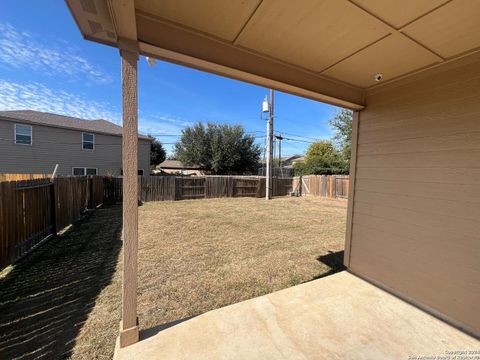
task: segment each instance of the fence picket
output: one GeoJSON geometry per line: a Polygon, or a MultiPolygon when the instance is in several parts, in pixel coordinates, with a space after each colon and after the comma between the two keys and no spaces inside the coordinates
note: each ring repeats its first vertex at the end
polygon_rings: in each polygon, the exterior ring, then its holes
{"type": "Polygon", "coordinates": [[[308,175],[293,178],[292,185],[293,183],[293,191],[301,195],[309,195],[327,198],[348,198],[349,180],[349,175],[308,175]]]}
{"type": "Polygon", "coordinates": [[[94,208],[103,202],[104,194],[104,181],[102,177],[68,177],[66,178],[56,178],[53,183],[47,178],[12,181],[0,181],[0,268],[13,263],[34,249],[47,238],[56,233],[57,229],[61,229],[79,219],[84,211],[88,208],[94,208]]]}
{"type": "MultiPolygon", "coordinates": [[[[32,179],[15,181],[0,181],[0,268],[12,263],[32,250],[46,238],[79,219],[87,208],[94,208],[102,204],[112,204],[122,199],[122,179],[98,176],[91,177],[58,177],[52,182],[47,178],[32,179]]],[[[233,197],[265,197],[265,177],[251,176],[206,176],[196,177],[174,176],[139,178],[139,196],[142,201],[153,201],[233,197]]],[[[300,178],[274,178],[274,196],[286,196],[293,190],[301,194],[335,198],[348,198],[348,176],[321,176],[304,176],[300,178]]]]}

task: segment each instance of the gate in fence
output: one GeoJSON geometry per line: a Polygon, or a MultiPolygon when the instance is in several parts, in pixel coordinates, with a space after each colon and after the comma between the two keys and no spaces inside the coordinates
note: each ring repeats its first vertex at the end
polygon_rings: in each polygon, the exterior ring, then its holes
{"type": "Polygon", "coordinates": [[[303,195],[309,195],[327,198],[340,198],[344,199],[348,198],[349,184],[349,175],[310,175],[306,176],[295,177],[293,180],[293,192],[303,195]]]}
{"type": "MultiPolygon", "coordinates": [[[[95,176],[91,177],[74,177],[56,178],[52,183],[49,178],[0,182],[0,268],[13,263],[31,251],[59,230],[79,219],[86,209],[92,209],[102,204],[113,204],[122,200],[122,178],[95,176]]],[[[167,176],[155,177],[139,177],[139,196],[142,201],[153,201],[232,197],[265,197],[265,178],[253,176],[207,176],[199,177],[167,176]]],[[[348,176],[309,176],[293,178],[273,178],[273,196],[286,196],[293,190],[302,194],[334,198],[348,198],[348,176]]]]}
{"type": "MultiPolygon", "coordinates": [[[[265,197],[265,178],[256,176],[201,176],[197,177],[175,176],[152,176],[139,178],[139,196],[141,200],[146,202],[151,201],[178,200],[229,197],[265,197]]],[[[273,187],[274,196],[284,196],[289,194],[292,190],[292,178],[274,178],[273,187]]]]}

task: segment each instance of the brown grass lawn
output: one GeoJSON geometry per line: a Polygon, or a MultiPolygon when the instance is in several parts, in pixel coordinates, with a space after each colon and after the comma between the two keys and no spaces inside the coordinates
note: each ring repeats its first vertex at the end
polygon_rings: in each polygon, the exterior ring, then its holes
{"type": "MultiPolygon", "coordinates": [[[[314,279],[341,269],[346,210],[346,202],[313,198],[285,198],[268,201],[252,198],[236,198],[147,203],[139,209],[140,229],[138,309],[141,329],[147,329],[314,279]]],[[[0,358],[45,358],[106,359],[112,357],[119,326],[121,303],[121,252],[120,248],[121,208],[117,206],[99,210],[87,217],[62,236],[52,240],[16,266],[10,273],[0,279],[0,358]]]]}
{"type": "MultiPolygon", "coordinates": [[[[341,269],[345,225],[346,202],[313,198],[277,198],[270,202],[253,198],[220,199],[146,203],[140,210],[139,290],[138,309],[141,329],[146,329],[298,284],[341,269]]],[[[74,358],[111,357],[119,322],[121,276],[119,267],[112,283],[103,290],[79,335],[74,352],[74,358]]]]}

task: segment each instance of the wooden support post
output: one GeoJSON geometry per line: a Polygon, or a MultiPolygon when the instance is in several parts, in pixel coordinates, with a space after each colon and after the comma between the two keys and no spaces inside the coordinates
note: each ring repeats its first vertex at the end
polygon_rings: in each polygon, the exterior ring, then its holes
{"type": "Polygon", "coordinates": [[[138,125],[137,92],[137,70],[138,52],[126,50],[120,50],[122,69],[122,94],[123,126],[122,151],[123,175],[123,275],[122,298],[122,319],[120,326],[119,347],[124,347],[137,342],[139,337],[137,313],[137,273],[138,239],[138,178],[137,174],[138,160],[138,125]]]}
{"type": "Polygon", "coordinates": [[[349,178],[348,201],[347,213],[346,230],[345,244],[344,257],[344,265],[349,268],[350,262],[350,255],[352,232],[353,217],[354,195],[355,186],[356,168],[357,152],[360,111],[353,112],[352,135],[350,165],[349,178]]]}

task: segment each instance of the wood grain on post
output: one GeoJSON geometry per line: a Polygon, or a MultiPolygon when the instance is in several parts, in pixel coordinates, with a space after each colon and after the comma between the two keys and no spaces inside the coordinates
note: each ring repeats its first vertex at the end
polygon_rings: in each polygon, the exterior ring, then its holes
{"type": "Polygon", "coordinates": [[[120,329],[119,346],[123,347],[138,342],[137,299],[137,273],[138,239],[138,178],[137,174],[138,130],[137,87],[137,67],[138,53],[125,50],[121,50],[122,78],[122,93],[123,127],[122,150],[123,178],[123,268],[122,303],[122,318],[120,329]]]}

